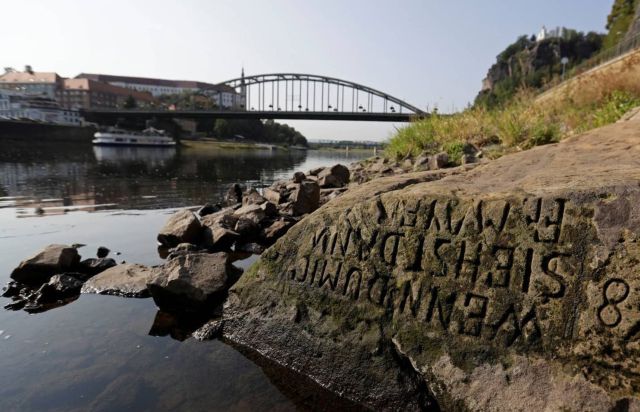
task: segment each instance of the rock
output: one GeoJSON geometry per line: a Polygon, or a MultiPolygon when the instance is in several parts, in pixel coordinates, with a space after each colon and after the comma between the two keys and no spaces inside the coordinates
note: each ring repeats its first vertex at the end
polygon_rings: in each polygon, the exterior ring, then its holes
{"type": "Polygon", "coordinates": [[[97,250],[97,257],[100,258],[105,258],[110,253],[110,249],[106,248],[108,247],[100,246],[97,250]]]}
{"type": "Polygon", "coordinates": [[[238,219],[238,217],[234,215],[234,209],[230,208],[226,208],[216,213],[206,216],[202,219],[201,224],[205,227],[223,227],[229,229],[233,229],[238,219]]]}
{"type": "Polygon", "coordinates": [[[250,204],[240,208],[234,212],[234,216],[238,218],[238,219],[242,218],[247,219],[252,221],[256,224],[259,224],[266,216],[265,210],[259,205],[255,204],[250,204]]]}
{"type": "Polygon", "coordinates": [[[640,380],[640,291],[640,185],[640,128],[625,121],[553,144],[501,157],[477,168],[463,167],[391,176],[355,187],[296,224],[263,255],[229,292],[223,335],[313,379],[321,385],[371,409],[504,410],[612,410],[638,404],[640,380]]]}
{"type": "Polygon", "coordinates": [[[263,192],[263,196],[267,201],[272,202],[272,203],[277,205],[281,203],[285,200],[285,196],[284,192],[279,189],[271,188],[265,188],[263,192]]]}
{"type": "Polygon", "coordinates": [[[222,208],[222,206],[218,204],[212,205],[214,204],[207,203],[198,210],[197,213],[198,216],[203,217],[215,213],[219,212],[222,208]]]}
{"type": "Polygon", "coordinates": [[[163,245],[169,247],[174,247],[181,243],[192,243],[196,244],[199,242],[202,229],[200,222],[197,217],[191,210],[183,209],[173,214],[169,219],[161,230],[157,237],[158,242],[163,245]]]}
{"type": "Polygon", "coordinates": [[[49,303],[75,296],[79,294],[82,286],[83,282],[75,277],[65,274],[59,274],[51,277],[48,283],[42,285],[37,292],[38,296],[36,299],[36,303],[49,303]]]}
{"type": "Polygon", "coordinates": [[[168,250],[167,257],[165,258],[169,260],[181,255],[198,252],[202,252],[207,251],[199,246],[188,243],[182,243],[173,248],[168,250]]]}
{"type": "Polygon", "coordinates": [[[48,246],[43,250],[27,260],[21,262],[19,266],[11,273],[10,277],[14,280],[21,283],[29,285],[39,285],[47,282],[53,274],[71,270],[77,265],[80,260],[80,256],[75,248],[64,245],[53,244],[48,246]]]}
{"type": "Polygon", "coordinates": [[[239,234],[241,238],[246,239],[251,237],[259,232],[260,228],[258,224],[253,219],[242,217],[237,221],[234,231],[239,234]]]}
{"type": "Polygon", "coordinates": [[[414,171],[418,171],[427,170],[429,167],[428,162],[429,164],[429,157],[423,154],[416,158],[414,162],[414,171]]]}
{"type": "Polygon", "coordinates": [[[293,178],[293,182],[296,183],[300,183],[305,180],[306,176],[303,172],[299,171],[298,171],[294,173],[293,178]]]}
{"type": "Polygon", "coordinates": [[[283,219],[279,219],[263,230],[262,235],[263,239],[269,244],[274,242],[283,235],[292,227],[295,222],[283,219]]]}
{"type": "Polygon", "coordinates": [[[242,204],[243,206],[263,203],[266,199],[261,195],[254,189],[253,188],[248,191],[245,194],[242,199],[242,204]]]}
{"type": "Polygon", "coordinates": [[[326,167],[320,167],[316,168],[309,170],[308,175],[314,176],[318,176],[325,168],[326,167]]]}
{"type": "Polygon", "coordinates": [[[224,321],[220,320],[213,320],[208,322],[197,330],[193,332],[193,337],[197,340],[202,341],[211,340],[217,338],[221,336],[224,324],[224,321]]]}
{"type": "Polygon", "coordinates": [[[227,206],[231,206],[242,202],[242,199],[244,190],[244,186],[237,183],[233,183],[229,188],[226,194],[225,193],[224,201],[227,206]]]}
{"type": "Polygon", "coordinates": [[[78,266],[78,270],[89,277],[94,276],[114,266],[117,264],[115,260],[111,258],[90,258],[84,260],[80,262],[78,266]]]}
{"type": "Polygon", "coordinates": [[[443,168],[447,166],[449,161],[448,154],[445,152],[441,152],[439,153],[434,155],[430,157],[428,162],[430,171],[431,170],[437,170],[443,168]]]}
{"type": "Polygon", "coordinates": [[[81,293],[94,293],[101,294],[143,298],[149,296],[146,284],[155,274],[157,269],[138,264],[120,264],[105,271],[89,279],[81,288],[81,293]]]}
{"type": "Polygon", "coordinates": [[[240,252],[246,252],[250,254],[258,254],[258,255],[263,253],[266,247],[262,245],[257,243],[252,242],[250,243],[243,243],[235,246],[235,251],[240,252]]]}
{"type": "Polygon", "coordinates": [[[334,165],[334,166],[326,168],[318,174],[318,183],[322,188],[333,187],[342,187],[349,183],[350,174],[349,170],[346,166],[339,164],[334,165]]]}
{"type": "Polygon", "coordinates": [[[218,303],[226,291],[240,275],[242,271],[231,264],[227,253],[222,252],[211,254],[192,254],[179,257],[165,263],[158,275],[148,282],[148,288],[156,304],[161,308],[171,311],[183,311],[194,310],[198,311],[210,309],[218,303]]]}
{"type": "Polygon", "coordinates": [[[269,217],[277,215],[278,211],[277,206],[273,203],[269,201],[266,201],[260,205],[261,209],[264,211],[265,215],[269,217]]]}
{"type": "Polygon", "coordinates": [[[319,207],[320,193],[320,188],[317,182],[306,181],[301,183],[297,189],[291,194],[292,210],[294,216],[297,216],[313,212],[319,207]]]}
{"type": "Polygon", "coordinates": [[[206,227],[203,236],[203,245],[210,250],[225,250],[231,248],[236,241],[236,240],[240,239],[240,234],[232,230],[219,226],[215,226],[213,227],[206,227]]]}
{"type": "Polygon", "coordinates": [[[475,163],[477,160],[476,156],[471,154],[463,154],[461,158],[461,164],[465,165],[466,164],[475,163]]]}
{"type": "Polygon", "coordinates": [[[10,281],[3,289],[2,297],[5,297],[9,298],[19,296],[23,291],[26,287],[26,286],[22,284],[15,281],[10,281]]]}

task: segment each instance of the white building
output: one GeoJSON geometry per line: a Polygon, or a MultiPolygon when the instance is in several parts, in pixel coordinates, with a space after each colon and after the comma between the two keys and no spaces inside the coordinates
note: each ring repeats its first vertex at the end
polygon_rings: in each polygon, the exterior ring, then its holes
{"type": "Polygon", "coordinates": [[[547,30],[545,26],[543,24],[542,28],[536,37],[536,41],[539,42],[546,39],[553,38],[560,38],[564,37],[566,28],[562,27],[557,27],[551,30],[547,30]]]}
{"type": "Polygon", "coordinates": [[[31,96],[19,93],[0,90],[0,121],[5,120],[23,120],[70,126],[80,126],[84,124],[84,119],[80,116],[79,111],[63,108],[54,100],[44,96],[40,97],[31,96]]]}

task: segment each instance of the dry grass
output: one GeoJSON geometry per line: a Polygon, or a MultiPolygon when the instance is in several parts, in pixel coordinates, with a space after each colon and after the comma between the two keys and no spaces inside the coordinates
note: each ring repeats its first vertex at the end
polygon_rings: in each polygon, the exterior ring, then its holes
{"type": "Polygon", "coordinates": [[[423,152],[431,153],[446,150],[455,161],[459,159],[463,145],[469,142],[481,148],[489,148],[498,155],[508,150],[523,150],[534,146],[555,142],[566,137],[617,121],[630,109],[640,105],[640,52],[614,66],[595,71],[572,82],[570,86],[565,85],[563,90],[538,101],[534,90],[522,90],[506,105],[499,109],[488,110],[482,107],[474,107],[453,115],[435,115],[402,128],[390,139],[386,154],[394,158],[403,158],[417,155],[423,152]]]}

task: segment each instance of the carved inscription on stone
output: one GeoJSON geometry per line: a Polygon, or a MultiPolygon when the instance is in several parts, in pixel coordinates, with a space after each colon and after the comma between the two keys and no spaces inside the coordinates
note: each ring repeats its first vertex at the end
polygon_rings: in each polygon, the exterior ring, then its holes
{"type": "MultiPolygon", "coordinates": [[[[456,199],[424,198],[419,200],[386,202],[378,199],[373,207],[347,211],[330,225],[308,234],[295,245],[295,252],[279,250],[267,255],[267,259],[277,260],[287,269],[279,274],[282,282],[314,289],[338,299],[347,299],[359,304],[370,304],[384,309],[395,318],[403,317],[424,324],[427,329],[509,347],[517,342],[536,342],[548,333],[559,335],[571,330],[570,318],[546,319],[550,307],[562,308],[585,258],[575,253],[572,244],[564,240],[565,229],[570,223],[567,211],[572,207],[567,200],[559,198],[528,198],[522,199],[463,201],[456,199]]],[[[606,326],[613,327],[620,320],[615,306],[623,301],[629,292],[621,281],[613,279],[605,290],[598,317],[606,326]]]]}

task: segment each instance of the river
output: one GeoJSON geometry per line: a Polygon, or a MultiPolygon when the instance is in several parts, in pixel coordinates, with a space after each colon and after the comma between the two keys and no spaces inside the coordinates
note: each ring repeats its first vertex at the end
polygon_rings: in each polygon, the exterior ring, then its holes
{"type": "MultiPolygon", "coordinates": [[[[82,295],[75,302],[38,314],[0,309],[0,411],[142,411],[283,410],[334,409],[346,406],[321,389],[249,352],[219,340],[200,342],[188,336],[183,327],[158,310],[151,299],[133,299],[96,295],[82,295]]],[[[115,260],[153,265],[162,263],[155,240],[157,232],[174,209],[219,200],[229,183],[240,182],[258,187],[292,175],[294,171],[338,163],[347,164],[372,154],[363,152],[282,151],[278,150],[95,148],[85,144],[42,144],[0,141],[0,283],[7,284],[12,268],[50,243],[83,244],[79,251],[84,258],[95,257],[98,246],[107,246],[115,260]]],[[[257,257],[253,257],[235,264],[246,269],[257,257]]],[[[0,298],[2,306],[11,302],[0,298]]]]}

